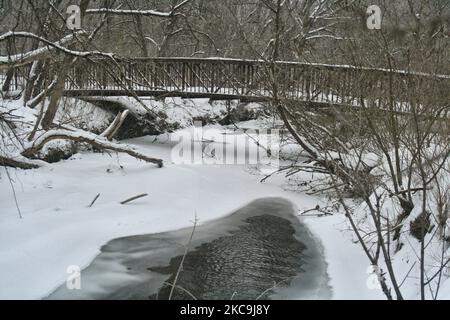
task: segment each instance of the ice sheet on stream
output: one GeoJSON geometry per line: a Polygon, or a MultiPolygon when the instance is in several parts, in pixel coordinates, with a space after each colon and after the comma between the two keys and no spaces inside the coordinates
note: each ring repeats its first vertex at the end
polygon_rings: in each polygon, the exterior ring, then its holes
{"type": "MultiPolygon", "coordinates": [[[[330,298],[331,291],[328,285],[328,276],[321,246],[305,226],[294,215],[294,209],[291,203],[281,198],[264,198],[252,202],[246,206],[223,218],[211,221],[196,227],[190,249],[185,259],[173,298],[178,299],[190,299],[194,296],[199,299],[254,299],[303,299],[330,298]]],[[[185,250],[192,228],[185,228],[179,230],[156,234],[134,236],[115,239],[103,246],[100,253],[89,266],[81,272],[81,290],[67,290],[65,282],[47,298],[52,299],[167,299],[170,291],[170,286],[164,283],[173,283],[175,275],[185,250]]]]}

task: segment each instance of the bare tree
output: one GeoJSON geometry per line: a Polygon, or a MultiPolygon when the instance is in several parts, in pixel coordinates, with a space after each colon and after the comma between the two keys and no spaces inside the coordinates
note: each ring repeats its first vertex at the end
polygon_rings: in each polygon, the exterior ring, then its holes
{"type": "Polygon", "coordinates": [[[267,23],[266,34],[258,37],[240,21],[241,36],[256,58],[267,62],[265,85],[272,99],[272,105],[295,143],[301,146],[303,161],[295,161],[291,166],[282,169],[290,176],[303,172],[314,172],[325,181],[323,190],[334,190],[334,195],[339,201],[352,230],[371,264],[378,268],[381,286],[387,298],[404,299],[401,287],[405,280],[396,271],[393,258],[402,247],[409,233],[420,242],[417,263],[418,269],[410,270],[420,277],[420,295],[424,300],[428,289],[435,299],[440,286],[435,280],[440,278],[448,261],[441,257],[435,276],[431,276],[426,261],[431,257],[425,252],[437,242],[445,247],[445,240],[433,231],[433,221],[448,221],[442,218],[443,203],[438,211],[430,209],[430,194],[448,166],[449,148],[448,120],[449,114],[448,77],[436,75],[447,68],[449,41],[446,31],[448,26],[444,19],[433,17],[417,20],[428,13],[445,12],[445,5],[438,3],[426,5],[415,1],[404,1],[399,6],[387,4],[383,7],[385,28],[374,32],[365,28],[367,4],[363,1],[259,1],[265,10],[267,23]],[[294,59],[298,61],[327,60],[327,56],[319,50],[325,45],[332,47],[337,54],[335,59],[352,67],[337,67],[314,63],[299,75],[306,83],[301,101],[291,99],[293,81],[286,74],[285,69],[276,61],[294,59]],[[349,197],[361,200],[369,217],[362,223],[349,202],[349,197]],[[404,26],[399,17],[411,17],[412,27],[404,26]],[[403,39],[398,40],[399,29],[403,39]]]}

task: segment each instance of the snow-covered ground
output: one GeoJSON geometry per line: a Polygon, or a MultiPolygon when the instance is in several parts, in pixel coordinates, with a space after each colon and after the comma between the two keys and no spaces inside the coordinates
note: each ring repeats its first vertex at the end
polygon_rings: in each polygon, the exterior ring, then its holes
{"type": "MultiPolygon", "coordinates": [[[[324,199],[282,189],[285,180],[280,176],[276,176],[263,183],[259,182],[262,177],[259,171],[250,166],[238,165],[183,165],[171,163],[171,150],[173,146],[167,137],[145,137],[133,139],[129,143],[137,145],[149,155],[164,159],[165,166],[161,169],[123,154],[80,153],[67,160],[31,170],[21,170],[7,169],[12,179],[19,207],[24,218],[19,218],[11,186],[3,167],[0,180],[0,299],[38,299],[44,297],[67,279],[67,266],[77,265],[82,268],[88,265],[99,252],[100,247],[111,239],[123,236],[159,232],[190,226],[196,214],[200,223],[226,215],[257,198],[277,196],[288,199],[300,210],[309,209],[324,203],[324,199]],[[148,193],[148,196],[126,205],[118,204],[123,200],[141,193],[148,193]],[[98,193],[102,194],[91,208],[87,207],[98,193]]],[[[340,214],[324,217],[301,217],[323,246],[334,299],[384,299],[382,292],[367,284],[370,280],[367,259],[349,232],[345,217],[340,214]]]]}
{"type": "MultiPolygon", "coordinates": [[[[225,116],[228,107],[237,108],[239,103],[210,102],[206,99],[168,99],[156,102],[149,99],[143,101],[148,109],[167,114],[167,120],[175,122],[183,129],[156,137],[148,136],[120,142],[132,145],[146,155],[163,159],[165,165],[161,169],[124,154],[108,153],[79,152],[67,160],[51,164],[39,162],[43,167],[31,170],[22,170],[0,167],[0,298],[40,299],[46,296],[68,278],[67,267],[74,265],[86,268],[99,252],[101,246],[112,239],[123,236],[161,232],[191,226],[195,215],[201,223],[227,215],[257,198],[282,197],[291,201],[299,211],[330,205],[330,200],[324,195],[311,196],[301,192],[302,180],[316,181],[317,177],[306,173],[295,175],[288,179],[281,175],[275,175],[261,183],[263,177],[274,170],[273,166],[237,165],[220,165],[224,156],[219,150],[233,140],[237,146],[238,164],[245,160],[244,149],[258,150],[250,135],[266,128],[280,127],[276,120],[264,117],[239,123],[239,130],[234,126],[209,125],[201,129],[192,127],[193,120],[205,118],[218,120],[225,116]],[[205,158],[197,164],[180,164],[178,139],[190,137],[203,153],[205,158]],[[119,202],[140,193],[148,193],[148,196],[125,205],[119,202]],[[99,192],[99,197],[92,207],[87,207],[99,192]]],[[[323,217],[299,217],[309,227],[323,248],[334,299],[385,299],[381,291],[377,288],[376,277],[342,212],[323,217]]],[[[1,126],[0,150],[3,155],[29,161],[19,154],[28,143],[26,138],[31,131],[39,110],[24,107],[21,100],[0,100],[0,112],[11,112],[20,120],[15,132],[1,126]]],[[[56,120],[89,131],[102,132],[114,118],[113,113],[95,107],[87,102],[64,98],[56,120]]],[[[393,256],[393,264],[405,298],[419,299],[417,251],[420,243],[407,232],[400,235],[403,248],[393,256]]],[[[442,242],[436,242],[429,251],[427,263],[428,274],[433,274],[439,264],[442,242]]],[[[282,150],[284,158],[297,159],[302,152],[297,145],[283,141],[282,150]]],[[[146,111],[136,101],[118,97],[110,101],[119,102],[133,113],[140,113],[146,111]]],[[[371,228],[364,205],[355,205],[355,216],[362,228],[371,228]]],[[[445,269],[439,299],[450,299],[449,269],[445,269]]],[[[69,143],[56,139],[45,146],[44,151],[56,146],[65,146],[69,143]]],[[[421,212],[418,205],[404,224],[409,224],[421,212]]],[[[396,204],[390,199],[386,204],[386,210],[396,212],[396,204]]],[[[444,189],[450,183],[444,173],[442,184],[444,189]]],[[[260,108],[256,103],[244,106],[253,110],[260,108]]],[[[430,199],[431,206],[436,206],[435,200],[430,199]]],[[[380,161],[377,155],[371,160],[380,161]]],[[[262,145],[268,142],[259,140],[262,145]]]]}

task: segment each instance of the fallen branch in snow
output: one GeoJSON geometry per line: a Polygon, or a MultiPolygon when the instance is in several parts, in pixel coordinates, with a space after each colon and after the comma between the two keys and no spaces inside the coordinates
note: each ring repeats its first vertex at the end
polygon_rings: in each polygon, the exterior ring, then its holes
{"type": "Polygon", "coordinates": [[[96,196],[88,206],[88,208],[92,207],[93,205],[99,197],[100,195],[100,194],[99,192],[96,196]]]}
{"type": "Polygon", "coordinates": [[[301,216],[314,216],[318,217],[329,216],[333,215],[333,214],[329,212],[324,210],[318,205],[317,204],[314,208],[308,209],[301,212],[296,215],[301,216]],[[317,211],[321,213],[313,214],[305,214],[312,211],[317,211]]]}
{"type": "Polygon", "coordinates": [[[131,156],[144,161],[157,164],[160,169],[163,165],[163,161],[161,159],[150,157],[136,150],[130,146],[111,142],[100,136],[87,132],[78,130],[76,131],[72,131],[65,129],[56,129],[48,131],[37,139],[27,148],[21,153],[24,157],[30,158],[34,156],[50,141],[61,139],[87,143],[98,149],[105,149],[114,151],[127,153],[131,156]]]}
{"type": "Polygon", "coordinates": [[[135,200],[143,197],[148,196],[148,194],[147,193],[141,194],[140,194],[127,199],[119,203],[121,204],[125,204],[135,200]]]}
{"type": "Polygon", "coordinates": [[[334,214],[327,212],[323,212],[325,213],[311,214],[304,214],[302,213],[298,214],[299,216],[306,217],[318,217],[331,216],[334,214]]]}
{"type": "Polygon", "coordinates": [[[298,215],[302,215],[308,212],[315,211],[319,210],[321,208],[319,207],[321,206],[317,205],[313,208],[305,210],[298,214],[298,215]]]}
{"type": "Polygon", "coordinates": [[[10,167],[24,169],[32,169],[40,167],[37,164],[27,161],[28,159],[19,160],[2,156],[0,156],[0,166],[10,167]]]}

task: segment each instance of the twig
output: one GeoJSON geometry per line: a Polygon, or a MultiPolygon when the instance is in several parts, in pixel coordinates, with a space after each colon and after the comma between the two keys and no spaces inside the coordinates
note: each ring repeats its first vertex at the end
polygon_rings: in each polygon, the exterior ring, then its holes
{"type": "Polygon", "coordinates": [[[313,211],[317,211],[321,208],[319,207],[321,206],[317,205],[313,208],[305,210],[297,215],[302,215],[308,212],[313,211]]]}
{"type": "Polygon", "coordinates": [[[173,292],[177,282],[183,266],[184,261],[188,253],[189,248],[191,244],[198,220],[196,215],[195,218],[193,228],[189,238],[188,242],[185,247],[185,251],[183,255],[182,259],[179,266],[174,280],[173,285],[170,292],[168,300],[171,300],[172,298],[173,292]]]}
{"type": "Polygon", "coordinates": [[[321,209],[319,205],[317,205],[313,208],[305,210],[303,212],[296,214],[299,216],[314,216],[318,217],[329,216],[333,215],[332,213],[325,211],[322,209],[321,209]],[[312,211],[317,211],[321,213],[315,214],[304,214],[312,211]]]}
{"type": "Polygon", "coordinates": [[[323,212],[325,213],[311,214],[298,214],[299,216],[306,217],[320,217],[327,216],[331,216],[334,214],[327,212],[323,212]]]}
{"type": "Polygon", "coordinates": [[[417,261],[416,260],[410,268],[406,275],[399,285],[399,288],[401,288],[404,283],[413,269],[416,264],[417,261]]]}
{"type": "Polygon", "coordinates": [[[447,265],[448,264],[450,263],[450,258],[448,259],[447,259],[445,263],[442,264],[437,272],[424,283],[424,285],[427,285],[437,277],[435,276],[438,276],[447,265]]]}
{"type": "Polygon", "coordinates": [[[289,278],[284,279],[278,282],[274,282],[274,285],[271,287],[262,292],[255,300],[259,300],[261,298],[270,291],[276,288],[276,287],[282,283],[287,281],[291,279],[293,277],[289,277],[289,278]]]}
{"type": "Polygon", "coordinates": [[[13,194],[14,200],[15,200],[15,204],[18,212],[19,218],[22,219],[22,215],[20,210],[17,198],[14,186],[12,180],[12,179],[7,168],[6,169],[6,165],[4,168],[8,177],[8,179],[10,183],[13,194]]]}
{"type": "Polygon", "coordinates": [[[148,196],[148,194],[146,193],[142,194],[140,194],[127,199],[119,203],[121,204],[122,204],[122,205],[135,200],[143,197],[148,196]]]}
{"type": "Polygon", "coordinates": [[[177,285],[174,285],[168,282],[164,282],[164,284],[171,286],[172,290],[173,288],[177,288],[188,294],[189,296],[195,300],[198,300],[193,294],[186,289],[181,286],[177,285]]]}
{"type": "Polygon", "coordinates": [[[100,195],[100,194],[99,192],[88,206],[88,208],[92,207],[93,205],[99,197],[100,195]]]}

